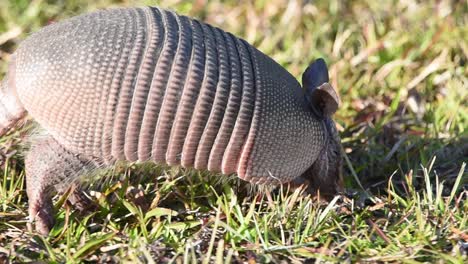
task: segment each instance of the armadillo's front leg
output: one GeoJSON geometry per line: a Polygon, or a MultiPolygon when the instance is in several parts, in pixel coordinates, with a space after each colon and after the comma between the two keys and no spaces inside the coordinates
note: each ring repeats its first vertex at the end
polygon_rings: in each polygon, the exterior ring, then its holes
{"type": "Polygon", "coordinates": [[[26,157],[26,187],[29,200],[29,216],[35,223],[36,230],[40,233],[44,235],[48,234],[54,223],[52,198],[52,193],[56,185],[60,185],[61,189],[72,183],[77,177],[81,175],[87,170],[95,168],[95,164],[67,150],[58,143],[50,136],[46,136],[35,140],[32,144],[31,149],[26,157]]]}

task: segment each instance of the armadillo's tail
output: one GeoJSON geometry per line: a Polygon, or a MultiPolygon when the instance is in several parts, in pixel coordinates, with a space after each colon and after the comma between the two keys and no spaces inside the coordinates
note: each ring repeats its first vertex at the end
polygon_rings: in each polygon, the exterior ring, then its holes
{"type": "Polygon", "coordinates": [[[10,64],[9,71],[3,80],[0,84],[0,137],[10,131],[11,129],[16,127],[20,120],[22,120],[26,115],[26,111],[17,96],[15,86],[15,61],[13,56],[10,64]]]}

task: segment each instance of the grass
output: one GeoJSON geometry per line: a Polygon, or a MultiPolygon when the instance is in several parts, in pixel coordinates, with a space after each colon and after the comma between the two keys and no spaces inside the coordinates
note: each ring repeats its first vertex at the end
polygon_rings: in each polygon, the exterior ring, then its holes
{"type": "Polygon", "coordinates": [[[289,190],[285,187],[269,192],[247,192],[248,186],[235,180],[219,182],[219,176],[184,169],[133,165],[119,166],[108,173],[114,179],[90,186],[88,192],[98,209],[82,213],[63,202],[66,195],[56,196],[57,224],[48,238],[27,231],[27,203],[22,152],[26,136],[26,128],[0,139],[3,166],[0,175],[0,262],[22,262],[38,260],[49,262],[200,262],[297,263],[314,260],[318,262],[417,262],[466,263],[468,251],[468,181],[466,163],[468,155],[467,63],[468,7],[466,1],[313,1],[283,0],[261,1],[147,1],[112,0],[86,1],[7,0],[0,2],[0,72],[4,73],[9,56],[21,40],[48,23],[99,8],[111,6],[160,5],[203,20],[242,37],[276,60],[298,78],[312,58],[323,57],[328,62],[333,85],[339,89],[343,104],[335,118],[339,125],[345,156],[344,174],[348,193],[324,204],[304,194],[300,189],[289,190]]]}

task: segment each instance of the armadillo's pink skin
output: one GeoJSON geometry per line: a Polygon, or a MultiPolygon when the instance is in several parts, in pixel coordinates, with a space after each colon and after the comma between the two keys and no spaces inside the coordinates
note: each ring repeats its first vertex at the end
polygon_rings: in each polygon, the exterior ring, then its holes
{"type": "Polygon", "coordinates": [[[15,71],[16,65],[14,56],[12,56],[9,67],[9,71],[3,80],[0,84],[0,137],[6,133],[17,125],[19,120],[21,120],[26,114],[25,110],[18,98],[14,81],[15,79],[15,71]]]}
{"type": "Polygon", "coordinates": [[[107,10],[80,16],[46,27],[23,42],[17,51],[15,85],[19,99],[31,116],[63,146],[70,151],[111,163],[117,160],[138,161],[150,160],[226,173],[237,173],[243,179],[257,183],[286,182],[300,175],[313,164],[324,145],[325,136],[320,120],[316,120],[306,104],[303,92],[295,78],[271,59],[244,41],[219,29],[174,13],[156,8],[129,8],[107,10]]]}

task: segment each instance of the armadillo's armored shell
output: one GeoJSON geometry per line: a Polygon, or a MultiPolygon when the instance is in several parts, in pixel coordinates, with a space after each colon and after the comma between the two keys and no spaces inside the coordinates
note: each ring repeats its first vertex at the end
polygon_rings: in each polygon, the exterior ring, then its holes
{"type": "Polygon", "coordinates": [[[23,42],[17,52],[16,87],[21,101],[32,117],[64,146],[72,151],[109,162],[117,160],[151,160],[227,173],[237,172],[241,178],[254,182],[288,181],[304,172],[317,158],[324,136],[321,123],[315,119],[305,103],[303,92],[295,79],[278,64],[242,40],[219,29],[174,13],[156,8],[133,8],[101,11],[77,17],[46,27],[23,42]]]}

